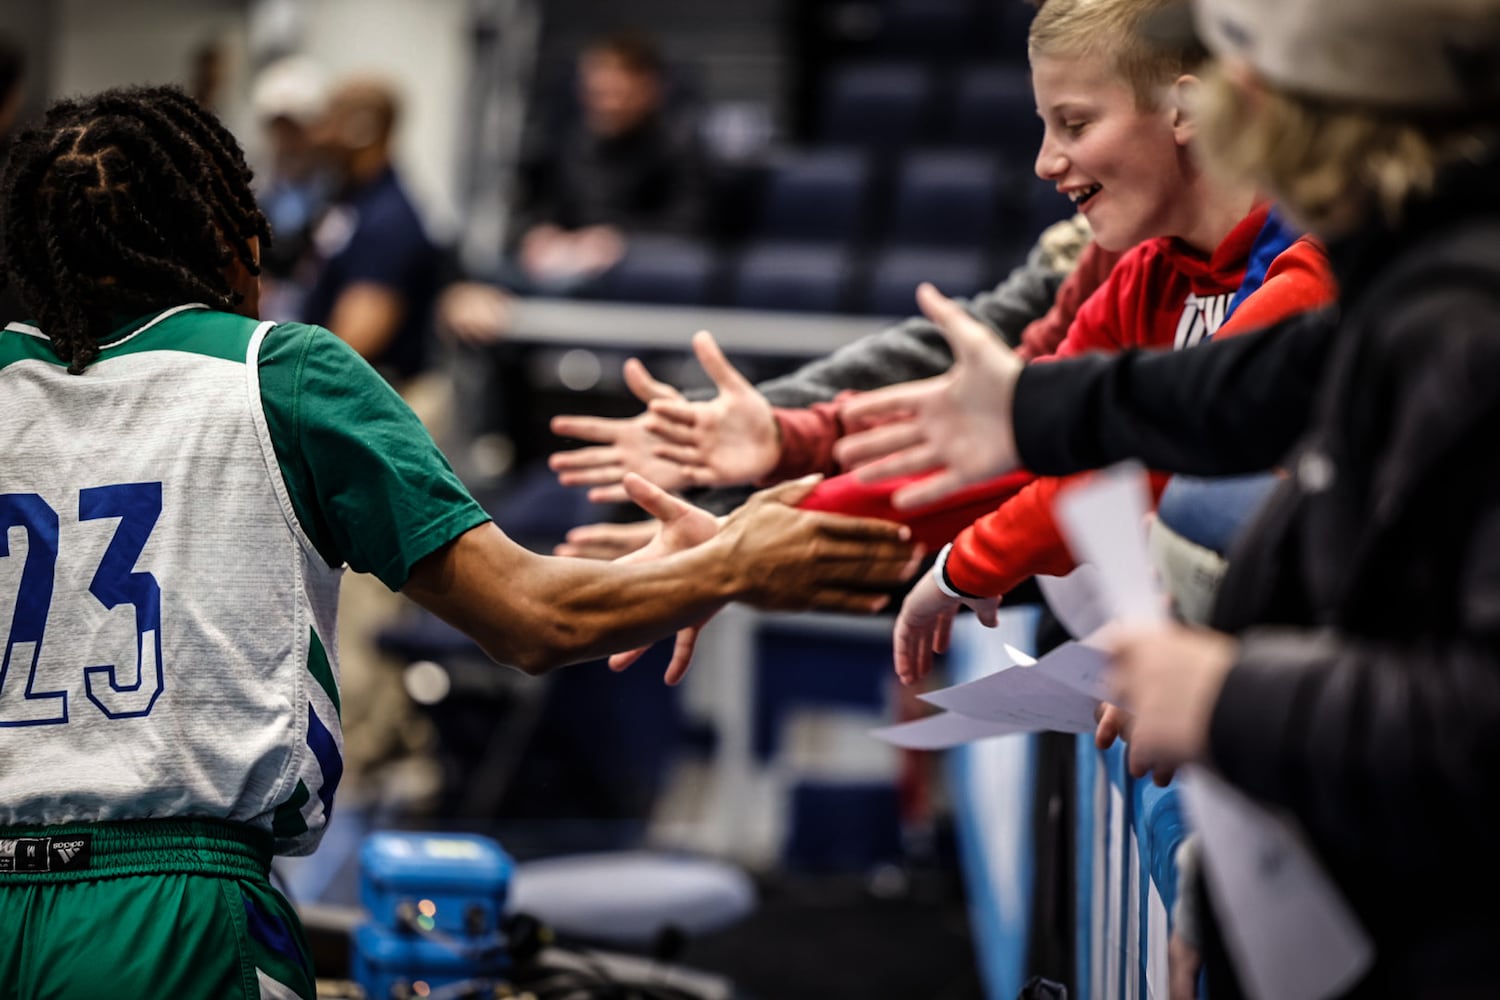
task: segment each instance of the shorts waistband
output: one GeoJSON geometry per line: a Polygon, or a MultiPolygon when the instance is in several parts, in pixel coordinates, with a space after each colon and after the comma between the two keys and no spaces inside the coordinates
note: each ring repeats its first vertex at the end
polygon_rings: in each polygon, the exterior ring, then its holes
{"type": "Polygon", "coordinates": [[[229,821],[206,819],[148,820],[37,826],[0,827],[0,884],[20,882],[70,882],[142,874],[194,874],[260,880],[268,879],[272,854],[271,834],[229,821]]]}

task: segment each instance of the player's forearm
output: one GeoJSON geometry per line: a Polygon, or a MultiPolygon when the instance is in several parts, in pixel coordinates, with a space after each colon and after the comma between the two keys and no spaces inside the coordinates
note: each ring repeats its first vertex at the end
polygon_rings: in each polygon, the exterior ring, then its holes
{"type": "Polygon", "coordinates": [[[729,571],[722,546],[711,543],[655,562],[626,564],[538,556],[519,548],[491,524],[473,530],[418,566],[403,592],[473,638],[494,659],[535,675],[557,667],[649,643],[708,616],[743,590],[743,584],[729,571]]]}

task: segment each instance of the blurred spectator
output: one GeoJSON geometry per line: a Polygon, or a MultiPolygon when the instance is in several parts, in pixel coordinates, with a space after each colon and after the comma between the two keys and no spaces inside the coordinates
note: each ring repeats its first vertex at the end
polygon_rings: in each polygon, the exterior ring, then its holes
{"type": "Polygon", "coordinates": [[[316,65],[304,57],[288,56],[265,67],[256,77],[251,94],[252,107],[268,151],[257,173],[257,198],[270,223],[275,238],[271,246],[262,249],[262,317],[284,322],[301,316],[302,296],[316,274],[298,273],[300,265],[307,265],[312,232],[331,196],[332,180],[314,144],[314,128],[327,112],[328,90],[323,74],[316,65]]]}
{"type": "Polygon", "coordinates": [[[312,252],[318,271],[304,304],[302,320],[330,328],[397,386],[424,369],[427,361],[427,329],[441,269],[442,253],[429,237],[393,165],[391,147],[398,114],[398,96],[386,82],[362,77],[338,85],[330,96],[327,113],[316,130],[317,146],[328,158],[337,187],[334,198],[313,231],[312,252]]]}
{"type": "MultiPolygon", "coordinates": [[[[373,78],[353,78],[333,87],[325,113],[312,129],[313,144],[332,172],[334,196],[313,229],[309,257],[316,275],[303,303],[302,320],[327,327],[351,345],[399,390],[430,431],[439,424],[444,403],[435,397],[433,380],[416,378],[427,366],[428,326],[443,255],[430,239],[393,165],[392,143],[399,112],[397,95],[389,84],[373,78]]],[[[375,636],[402,612],[403,602],[371,576],[353,573],[340,590],[339,638],[345,743],[345,784],[354,800],[398,797],[414,808],[438,787],[438,767],[430,753],[433,736],[430,723],[416,709],[402,685],[401,663],[380,652],[375,636]]]]}
{"type": "Polygon", "coordinates": [[[515,231],[519,236],[512,250],[522,275],[539,290],[562,291],[610,268],[623,253],[627,235],[641,231],[692,233],[698,229],[704,210],[702,160],[694,121],[673,117],[665,112],[665,68],[655,44],[641,36],[621,33],[591,43],[580,56],[578,68],[579,117],[559,139],[531,155],[523,168],[515,231]]]}
{"type": "MultiPolygon", "coordinates": [[[[651,40],[631,32],[594,40],[580,55],[577,78],[578,113],[568,117],[568,124],[539,141],[524,156],[506,260],[499,281],[517,291],[556,295],[575,294],[620,260],[630,237],[639,233],[697,234],[702,227],[707,201],[705,166],[695,117],[669,107],[667,73],[659,51],[651,40]]],[[[492,341],[503,332],[507,314],[505,293],[490,285],[464,281],[447,289],[438,308],[441,324],[464,341],[492,341]]]]}

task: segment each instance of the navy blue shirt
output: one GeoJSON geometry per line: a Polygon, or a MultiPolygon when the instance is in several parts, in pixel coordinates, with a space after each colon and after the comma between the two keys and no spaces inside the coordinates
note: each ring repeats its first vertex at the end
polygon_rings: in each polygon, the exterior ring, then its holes
{"type": "Polygon", "coordinates": [[[376,284],[400,296],[405,306],[397,331],[383,352],[368,360],[388,378],[403,378],[421,371],[425,365],[431,312],[440,281],[441,253],[430,238],[394,170],[389,167],[364,186],[348,191],[335,200],[314,232],[314,253],[321,259],[317,277],[304,302],[303,318],[306,323],[326,326],[338,297],[349,286],[361,283],[376,284]]]}

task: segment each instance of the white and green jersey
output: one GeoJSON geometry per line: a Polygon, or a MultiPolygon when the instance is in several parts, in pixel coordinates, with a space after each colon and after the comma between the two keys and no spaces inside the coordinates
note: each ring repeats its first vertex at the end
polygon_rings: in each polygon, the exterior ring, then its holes
{"type": "Polygon", "coordinates": [[[345,562],[399,588],[415,561],[485,519],[400,399],[340,341],[316,327],[268,324],[185,305],[121,327],[84,375],[68,375],[42,331],[17,323],[0,331],[0,557],[0,826],[192,816],[222,817],[271,831],[282,853],[311,852],[326,822],[343,765],[334,628],[339,569],[345,562]]]}

